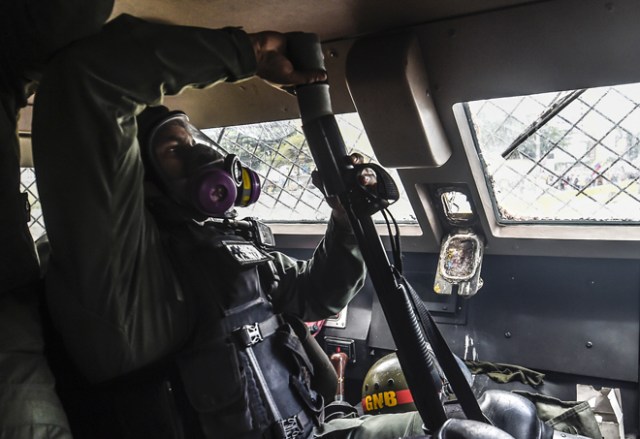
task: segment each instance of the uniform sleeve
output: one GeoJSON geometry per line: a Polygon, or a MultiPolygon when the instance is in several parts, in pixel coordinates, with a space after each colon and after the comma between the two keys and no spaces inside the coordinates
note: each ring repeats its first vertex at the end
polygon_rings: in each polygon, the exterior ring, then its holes
{"type": "Polygon", "coordinates": [[[296,260],[280,253],[274,254],[280,282],[278,287],[272,294],[275,308],[280,312],[287,312],[298,316],[307,321],[323,319],[336,314],[347,305],[364,284],[366,269],[355,237],[349,227],[342,226],[331,218],[325,236],[316,249],[311,259],[307,261],[296,260]]]}
{"type": "Polygon", "coordinates": [[[3,69],[11,69],[30,80],[40,80],[42,67],[53,54],[70,43],[98,31],[111,13],[114,0],[17,0],[0,2],[0,43],[9,63],[3,69]]]}
{"type": "Polygon", "coordinates": [[[47,67],[35,101],[33,127],[34,159],[40,196],[52,251],[47,282],[51,312],[72,356],[90,379],[98,381],[124,373],[164,357],[183,344],[190,327],[189,312],[154,221],[144,206],[143,171],[138,142],[135,116],[148,105],[160,103],[164,94],[174,94],[186,87],[205,87],[220,81],[233,81],[252,76],[257,65],[247,34],[237,29],[216,30],[149,23],[130,16],[121,16],[105,26],[102,32],[74,44],[56,56],[47,67]]]}

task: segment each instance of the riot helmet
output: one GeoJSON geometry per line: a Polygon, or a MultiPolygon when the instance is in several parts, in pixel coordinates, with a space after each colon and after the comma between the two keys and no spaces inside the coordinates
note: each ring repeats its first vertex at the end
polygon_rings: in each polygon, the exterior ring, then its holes
{"type": "Polygon", "coordinates": [[[138,138],[141,148],[147,178],[151,181],[167,196],[179,204],[194,209],[199,213],[211,217],[221,217],[230,216],[234,206],[247,206],[256,202],[261,192],[260,179],[254,171],[244,166],[236,155],[227,153],[222,147],[190,123],[187,115],[180,111],[170,111],[164,106],[146,108],[137,118],[138,126],[138,138]]]}
{"type": "Polygon", "coordinates": [[[364,413],[374,415],[388,413],[401,413],[417,410],[398,359],[394,352],[383,357],[372,365],[365,377],[362,388],[362,405],[364,413]]]}

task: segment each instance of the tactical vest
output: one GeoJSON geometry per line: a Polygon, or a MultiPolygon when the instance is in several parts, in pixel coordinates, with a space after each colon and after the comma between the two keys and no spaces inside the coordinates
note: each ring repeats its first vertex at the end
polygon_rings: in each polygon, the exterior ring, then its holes
{"type": "MultiPolygon", "coordinates": [[[[271,256],[250,241],[230,231],[207,225],[191,225],[166,235],[166,243],[172,255],[172,261],[187,296],[193,301],[193,335],[186,348],[178,354],[163,384],[155,387],[150,404],[162,404],[165,411],[178,411],[177,421],[161,421],[172,425],[165,425],[163,437],[244,438],[288,439],[309,437],[315,425],[322,421],[324,398],[313,389],[312,381],[319,371],[325,375],[327,367],[334,373],[327,358],[317,354],[319,350],[302,343],[293,327],[297,324],[274,312],[268,291],[277,287],[277,276],[271,266],[271,256]]],[[[129,429],[148,434],[151,420],[147,419],[144,424],[131,427],[136,421],[128,421],[129,429]]],[[[306,328],[302,323],[297,330],[303,338],[306,328]]],[[[176,418],[175,413],[165,415],[176,418]]]]}

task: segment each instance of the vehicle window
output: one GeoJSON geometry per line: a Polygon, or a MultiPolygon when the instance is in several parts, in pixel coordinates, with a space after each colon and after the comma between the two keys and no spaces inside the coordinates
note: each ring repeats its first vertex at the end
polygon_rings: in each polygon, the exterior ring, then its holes
{"type": "Polygon", "coordinates": [[[499,220],[504,223],[530,223],[555,222],[628,224],[640,222],[640,84],[624,85],[467,102],[465,108],[476,146],[499,220]]]}
{"type": "MultiPolygon", "coordinates": [[[[311,172],[316,168],[302,130],[302,124],[299,119],[289,120],[204,130],[205,133],[215,140],[228,152],[238,155],[243,162],[257,172],[262,180],[262,194],[256,205],[239,210],[240,215],[258,217],[268,222],[279,223],[293,223],[326,222],[330,214],[330,208],[324,203],[322,193],[311,183],[311,172]]],[[[375,161],[374,154],[359,117],[357,113],[336,116],[348,153],[358,152],[364,155],[368,161],[375,161]]],[[[418,223],[405,194],[396,171],[390,170],[401,192],[401,199],[389,208],[398,223],[418,223]]],[[[375,221],[383,222],[381,217],[375,221]]]]}
{"type": "MultiPolygon", "coordinates": [[[[303,223],[326,222],[330,214],[330,209],[323,201],[322,193],[311,184],[311,174],[315,166],[302,131],[301,120],[282,121],[204,130],[211,137],[219,143],[230,153],[237,154],[243,162],[259,173],[263,183],[262,194],[256,205],[238,210],[242,217],[250,216],[258,217],[267,222],[292,223],[303,223]]],[[[370,160],[375,161],[373,152],[357,113],[336,116],[349,153],[359,151],[370,160]]],[[[30,230],[34,239],[40,237],[45,230],[35,179],[33,168],[22,168],[21,173],[22,191],[28,193],[31,210],[30,230]]],[[[389,208],[398,223],[418,223],[395,170],[389,170],[397,183],[401,192],[401,199],[389,208]]],[[[376,217],[376,221],[383,222],[382,217],[376,217]]]]}
{"type": "Polygon", "coordinates": [[[472,207],[466,194],[454,189],[445,189],[440,191],[440,199],[446,219],[452,224],[462,224],[471,222],[475,215],[472,207]]]}
{"type": "Polygon", "coordinates": [[[21,191],[27,193],[30,206],[31,219],[29,223],[29,228],[34,241],[45,233],[45,227],[38,195],[35,178],[35,173],[33,168],[21,168],[21,191]]]}

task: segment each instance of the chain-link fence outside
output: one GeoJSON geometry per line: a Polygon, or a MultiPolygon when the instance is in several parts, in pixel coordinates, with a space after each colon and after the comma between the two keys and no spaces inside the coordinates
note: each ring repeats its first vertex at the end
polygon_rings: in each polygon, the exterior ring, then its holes
{"type": "Polygon", "coordinates": [[[467,104],[469,119],[475,131],[478,150],[501,219],[505,222],[535,222],[558,221],[591,222],[639,222],[640,217],[640,84],[587,89],[545,124],[541,126],[505,160],[501,154],[547,109],[566,96],[570,92],[562,92],[471,102],[467,104]]]}

